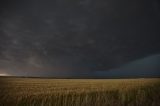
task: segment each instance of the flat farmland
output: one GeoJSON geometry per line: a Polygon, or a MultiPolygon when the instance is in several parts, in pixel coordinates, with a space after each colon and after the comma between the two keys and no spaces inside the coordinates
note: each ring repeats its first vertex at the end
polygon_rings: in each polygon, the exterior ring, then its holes
{"type": "Polygon", "coordinates": [[[158,78],[135,79],[58,79],[36,78],[28,78],[4,77],[0,77],[0,106],[160,106],[160,79],[158,78]]]}

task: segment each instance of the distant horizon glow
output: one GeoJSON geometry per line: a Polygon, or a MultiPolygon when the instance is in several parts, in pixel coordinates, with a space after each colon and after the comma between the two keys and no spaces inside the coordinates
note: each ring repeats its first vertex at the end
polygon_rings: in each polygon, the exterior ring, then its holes
{"type": "Polygon", "coordinates": [[[11,76],[9,74],[5,73],[0,73],[0,76],[11,76]]]}

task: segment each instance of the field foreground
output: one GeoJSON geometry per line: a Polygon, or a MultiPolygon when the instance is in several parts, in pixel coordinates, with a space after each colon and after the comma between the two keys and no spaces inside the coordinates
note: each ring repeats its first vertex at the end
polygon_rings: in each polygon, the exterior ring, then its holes
{"type": "Polygon", "coordinates": [[[29,78],[15,78],[4,77],[0,78],[0,106],[160,106],[160,79],[156,78],[148,79],[51,79],[29,78]]]}

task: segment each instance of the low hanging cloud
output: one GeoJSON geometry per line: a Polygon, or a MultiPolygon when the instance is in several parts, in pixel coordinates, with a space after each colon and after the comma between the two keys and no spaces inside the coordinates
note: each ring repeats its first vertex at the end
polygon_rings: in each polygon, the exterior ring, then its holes
{"type": "Polygon", "coordinates": [[[30,0],[24,1],[20,0],[12,1],[0,0],[0,68],[5,73],[16,75],[50,76],[59,75],[87,75],[98,70],[105,71],[119,67],[129,62],[151,55],[160,53],[159,44],[160,46],[159,37],[160,32],[158,28],[160,26],[159,21],[159,10],[160,5],[158,0],[133,0],[129,1],[125,0],[102,0],[98,1],[94,0],[89,0],[67,1],[63,0],[57,1],[45,0],[30,0]]]}

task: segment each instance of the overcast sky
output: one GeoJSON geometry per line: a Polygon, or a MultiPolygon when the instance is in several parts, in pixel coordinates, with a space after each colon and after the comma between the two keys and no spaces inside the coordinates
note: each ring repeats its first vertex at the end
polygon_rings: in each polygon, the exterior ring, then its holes
{"type": "Polygon", "coordinates": [[[105,71],[116,68],[122,65],[140,58],[160,53],[160,1],[158,0],[1,0],[0,3],[0,73],[7,73],[13,75],[39,75],[44,76],[65,75],[69,76],[76,73],[80,74],[85,73],[89,74],[96,70],[105,71]]]}

